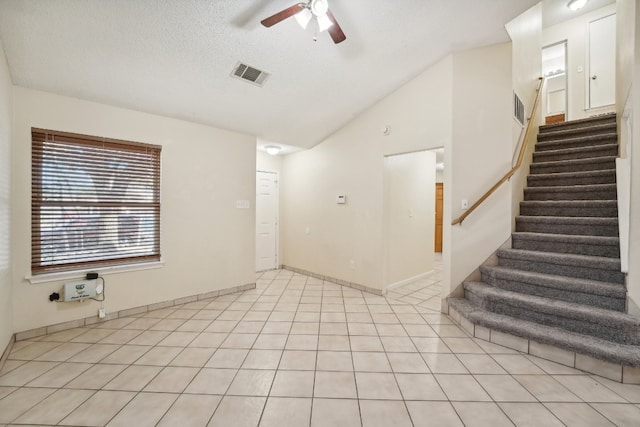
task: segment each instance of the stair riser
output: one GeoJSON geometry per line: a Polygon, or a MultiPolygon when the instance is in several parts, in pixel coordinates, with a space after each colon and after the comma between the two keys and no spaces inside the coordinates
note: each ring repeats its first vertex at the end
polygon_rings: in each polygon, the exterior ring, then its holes
{"type": "Polygon", "coordinates": [[[555,200],[559,201],[564,200],[617,200],[617,193],[615,187],[612,189],[607,188],[590,191],[585,190],[581,191],[564,191],[560,189],[552,191],[533,188],[524,189],[524,201],[534,201],[555,200]]]}
{"type": "Polygon", "coordinates": [[[617,156],[618,152],[617,146],[605,146],[598,149],[593,149],[578,151],[572,151],[564,152],[560,151],[538,152],[533,152],[533,163],[548,162],[554,161],[569,160],[583,159],[607,156],[617,156]]]}
{"type": "Polygon", "coordinates": [[[570,139],[556,139],[550,136],[546,137],[538,138],[538,143],[535,148],[535,152],[543,152],[553,150],[586,147],[596,146],[606,144],[617,144],[617,135],[606,134],[598,135],[589,134],[582,138],[578,136],[573,137],[570,139]]]}
{"type": "Polygon", "coordinates": [[[590,120],[586,122],[567,122],[551,125],[544,125],[539,128],[539,134],[546,134],[556,132],[563,132],[572,131],[579,132],[592,131],[594,127],[612,129],[615,131],[616,127],[616,118],[606,117],[608,118],[598,118],[590,120]]]}
{"type": "Polygon", "coordinates": [[[616,178],[615,173],[609,173],[607,174],[581,176],[556,177],[544,175],[529,175],[527,179],[528,187],[560,186],[584,185],[605,184],[616,184],[616,178]]]}
{"type": "Polygon", "coordinates": [[[499,314],[506,315],[515,318],[529,321],[544,325],[557,327],[574,332],[593,336],[624,344],[638,345],[640,340],[631,333],[624,326],[616,327],[606,326],[600,323],[595,319],[591,322],[568,318],[556,315],[534,311],[525,307],[513,306],[503,301],[495,301],[479,297],[472,293],[467,298],[472,302],[486,310],[499,314]]]}
{"type": "Polygon", "coordinates": [[[602,170],[615,170],[615,159],[613,158],[589,162],[579,162],[577,163],[565,162],[558,164],[552,164],[552,165],[540,163],[536,164],[535,163],[530,165],[530,174],[537,174],[562,173],[595,171],[602,170]]]}
{"type": "Polygon", "coordinates": [[[595,245],[583,243],[575,243],[569,244],[553,241],[535,240],[525,239],[514,235],[512,238],[512,248],[517,249],[546,252],[572,254],[590,256],[596,256],[612,258],[619,258],[620,254],[619,245],[595,245]]]}
{"type": "Polygon", "coordinates": [[[516,218],[516,231],[523,232],[532,232],[556,234],[582,235],[597,236],[618,237],[618,225],[589,225],[575,224],[569,225],[565,224],[543,223],[519,222],[516,218]]]}
{"type": "Polygon", "coordinates": [[[521,270],[525,271],[579,278],[615,283],[624,284],[624,274],[618,271],[581,266],[554,264],[541,262],[529,261],[511,258],[499,257],[499,264],[502,266],[521,270]]]}
{"type": "Polygon", "coordinates": [[[535,284],[512,280],[495,277],[489,274],[482,274],[482,281],[498,288],[520,293],[543,297],[596,307],[623,312],[625,311],[625,299],[602,296],[573,291],[565,291],[558,289],[545,287],[535,284]]]}
{"type": "Polygon", "coordinates": [[[526,216],[552,216],[575,217],[617,217],[618,213],[615,207],[590,208],[578,207],[573,208],[567,207],[545,207],[521,205],[520,210],[520,214],[526,216]]]}

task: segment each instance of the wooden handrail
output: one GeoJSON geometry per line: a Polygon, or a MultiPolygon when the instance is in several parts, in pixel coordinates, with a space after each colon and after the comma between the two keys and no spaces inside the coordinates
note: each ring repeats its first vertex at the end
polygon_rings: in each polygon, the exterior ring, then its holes
{"type": "Polygon", "coordinates": [[[452,221],[451,225],[461,224],[466,218],[505,182],[511,178],[520,167],[522,163],[529,136],[540,101],[540,96],[545,79],[541,76],[538,88],[531,115],[529,119],[521,146],[516,164],[497,182],[481,197],[459,217],[452,221]]]}

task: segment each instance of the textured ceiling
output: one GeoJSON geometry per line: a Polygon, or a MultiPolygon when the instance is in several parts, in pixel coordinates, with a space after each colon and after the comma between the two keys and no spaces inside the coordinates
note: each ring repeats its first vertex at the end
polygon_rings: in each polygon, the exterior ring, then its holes
{"type": "Polygon", "coordinates": [[[314,43],[312,30],[303,31],[292,18],[268,29],[258,24],[261,19],[294,4],[293,0],[0,0],[0,37],[4,46],[14,84],[60,94],[216,126],[255,135],[260,139],[305,148],[315,145],[370,106],[450,52],[507,41],[504,24],[537,2],[529,0],[330,0],[329,5],[348,38],[336,46],[325,32],[314,43]],[[269,72],[271,76],[262,88],[228,77],[238,60],[269,72]]]}

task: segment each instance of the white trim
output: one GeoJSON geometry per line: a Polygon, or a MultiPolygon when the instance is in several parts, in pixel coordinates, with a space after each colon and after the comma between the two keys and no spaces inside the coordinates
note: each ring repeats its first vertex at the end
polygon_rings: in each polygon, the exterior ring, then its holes
{"type": "Polygon", "coordinates": [[[433,269],[415,276],[410,278],[404,279],[400,281],[393,283],[389,285],[383,289],[383,294],[385,295],[390,291],[394,289],[413,282],[423,278],[425,278],[431,275],[434,271],[433,269]]]}
{"type": "MultiPolygon", "coordinates": [[[[280,193],[279,195],[280,187],[280,183],[279,172],[274,170],[260,169],[256,169],[256,198],[257,200],[257,173],[266,173],[275,174],[276,200],[276,210],[275,233],[275,264],[274,268],[260,271],[266,271],[274,269],[279,269],[280,263],[280,218],[280,193]]],[[[254,255],[254,263],[256,263],[256,271],[257,269],[257,260],[254,255]]],[[[256,204],[256,199],[253,203],[256,204]]],[[[256,213],[256,219],[257,217],[257,211],[256,213]]],[[[254,239],[256,236],[254,233],[254,239]]],[[[257,227],[256,232],[257,234],[257,227]]]]}
{"type": "Polygon", "coordinates": [[[24,278],[32,284],[37,284],[72,279],[83,279],[88,271],[95,271],[102,275],[145,270],[160,268],[164,266],[165,262],[161,260],[150,262],[121,265],[99,267],[93,268],[95,269],[88,268],[82,271],[78,270],[53,273],[48,273],[40,275],[31,276],[27,276],[24,278]]]}

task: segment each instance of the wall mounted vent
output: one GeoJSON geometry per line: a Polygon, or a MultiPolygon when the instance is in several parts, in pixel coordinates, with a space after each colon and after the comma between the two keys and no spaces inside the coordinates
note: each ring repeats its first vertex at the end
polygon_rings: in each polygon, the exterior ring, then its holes
{"type": "Polygon", "coordinates": [[[265,82],[270,75],[269,73],[260,70],[256,68],[240,62],[234,67],[231,76],[253,84],[261,87],[265,82]]]}
{"type": "Polygon", "coordinates": [[[524,126],[524,105],[518,95],[514,92],[514,116],[515,120],[523,126],[524,126]]]}

